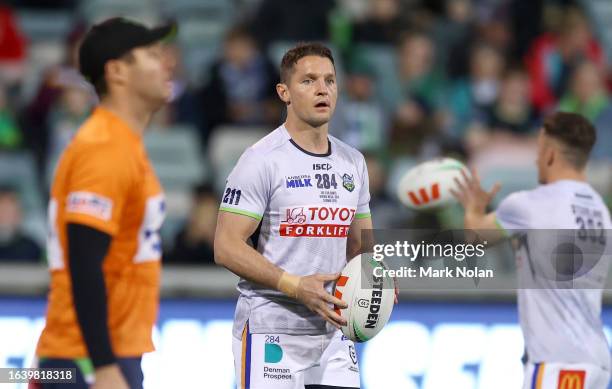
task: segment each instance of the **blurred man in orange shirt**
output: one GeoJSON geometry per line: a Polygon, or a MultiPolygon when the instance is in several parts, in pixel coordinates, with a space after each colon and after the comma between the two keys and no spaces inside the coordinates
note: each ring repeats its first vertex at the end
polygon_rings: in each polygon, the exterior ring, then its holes
{"type": "MultiPolygon", "coordinates": [[[[175,33],[175,26],[171,25],[150,29],[123,18],[114,18],[94,26],[87,34],[80,49],[80,71],[94,86],[101,102],[79,130],[61,157],[53,182],[49,207],[48,256],[51,278],[46,324],[38,343],[36,354],[40,368],[76,368],[77,384],[65,384],[67,388],[76,389],[92,387],[98,389],[142,388],[143,375],[140,364],[142,354],[153,350],[151,335],[158,311],[161,246],[159,231],[164,218],[165,208],[163,193],[145,151],[142,136],[153,114],[167,102],[171,94],[171,74],[174,63],[164,50],[162,41],[175,33]]],[[[62,388],[64,384],[34,384],[42,389],[62,388]]]]}

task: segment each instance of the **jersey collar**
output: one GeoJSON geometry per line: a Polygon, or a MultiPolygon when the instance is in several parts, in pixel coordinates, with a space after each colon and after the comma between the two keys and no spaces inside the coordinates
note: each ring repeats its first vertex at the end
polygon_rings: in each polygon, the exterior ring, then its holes
{"type": "Polygon", "coordinates": [[[328,148],[327,152],[323,153],[313,153],[306,150],[299,146],[291,137],[291,136],[288,131],[284,125],[282,125],[281,128],[286,137],[292,145],[300,151],[310,156],[319,157],[327,157],[331,155],[332,153],[332,144],[330,139],[328,135],[328,148]]]}

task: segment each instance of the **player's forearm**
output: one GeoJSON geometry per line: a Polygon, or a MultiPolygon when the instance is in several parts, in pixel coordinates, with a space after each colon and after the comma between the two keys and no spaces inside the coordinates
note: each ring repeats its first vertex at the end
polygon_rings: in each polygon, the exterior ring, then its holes
{"type": "Polygon", "coordinates": [[[107,304],[105,284],[102,268],[102,263],[110,244],[110,236],[87,226],[75,224],[68,224],[67,228],[68,242],[68,261],[69,261],[73,300],[77,318],[83,338],[88,350],[90,358],[95,367],[105,366],[115,363],[116,359],[112,349],[107,322],[107,304]]]}
{"type": "Polygon", "coordinates": [[[277,289],[279,281],[284,271],[273,264],[266,258],[240,238],[236,238],[221,236],[216,236],[214,246],[215,262],[220,265],[225,267],[237,275],[245,279],[260,285],[273,289],[277,289]]]}
{"type": "Polygon", "coordinates": [[[374,242],[374,236],[371,218],[355,221],[351,226],[347,241],[347,247],[346,251],[347,257],[347,261],[360,254],[374,251],[373,250],[374,242]]]}

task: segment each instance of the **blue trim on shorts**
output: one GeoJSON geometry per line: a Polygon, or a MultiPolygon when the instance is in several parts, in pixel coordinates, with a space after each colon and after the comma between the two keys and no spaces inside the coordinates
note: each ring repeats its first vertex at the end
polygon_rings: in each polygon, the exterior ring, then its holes
{"type": "Polygon", "coordinates": [[[532,377],[531,389],[536,389],[537,382],[537,378],[541,363],[537,363],[535,364],[534,365],[534,371],[532,377]]]}
{"type": "Polygon", "coordinates": [[[251,348],[252,336],[249,329],[249,325],[247,321],[246,328],[247,333],[246,338],[246,351],[245,360],[246,358],[245,365],[245,389],[249,389],[250,387],[250,383],[251,361],[251,348]]]}

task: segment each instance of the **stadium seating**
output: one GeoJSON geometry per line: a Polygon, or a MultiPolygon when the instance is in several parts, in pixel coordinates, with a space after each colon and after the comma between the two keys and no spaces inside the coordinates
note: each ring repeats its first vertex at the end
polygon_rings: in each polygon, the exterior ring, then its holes
{"type": "Polygon", "coordinates": [[[147,24],[152,24],[159,21],[159,14],[152,0],[132,0],[128,1],[118,0],[88,0],[80,3],[80,12],[85,19],[91,23],[96,23],[114,16],[119,16],[128,17],[147,24]]]}
{"type": "Polygon", "coordinates": [[[56,11],[38,10],[34,11],[28,10],[19,10],[16,14],[19,27],[29,41],[52,40],[63,41],[73,27],[74,19],[73,15],[69,12],[65,11],[56,11]]]}
{"type": "Polygon", "coordinates": [[[174,126],[172,127],[148,131],[145,136],[145,143],[149,157],[164,188],[167,205],[167,217],[162,230],[163,239],[173,239],[174,234],[189,212],[189,200],[192,187],[206,178],[208,171],[205,161],[201,157],[199,148],[200,144],[194,129],[188,126],[174,126]]]}
{"type": "Polygon", "coordinates": [[[209,144],[211,168],[214,172],[213,183],[215,189],[220,192],[224,189],[226,178],[244,150],[266,135],[268,131],[266,129],[257,127],[244,127],[222,126],[215,130],[210,139],[209,144]]]}
{"type": "Polygon", "coordinates": [[[202,0],[179,0],[160,2],[161,13],[164,17],[180,21],[178,42],[184,54],[184,64],[190,81],[197,85],[202,84],[205,80],[207,68],[215,57],[227,28],[233,23],[236,11],[232,2],[228,1],[202,0]]]}

